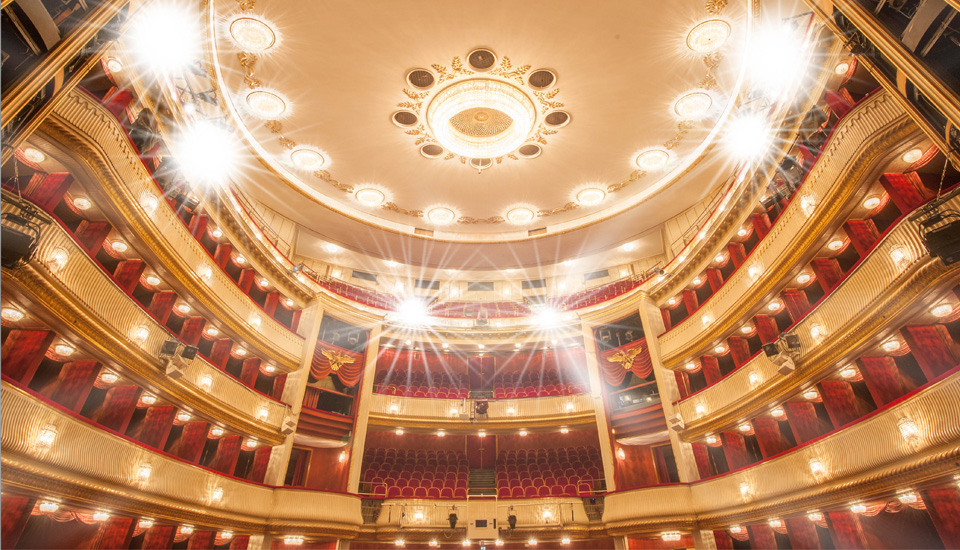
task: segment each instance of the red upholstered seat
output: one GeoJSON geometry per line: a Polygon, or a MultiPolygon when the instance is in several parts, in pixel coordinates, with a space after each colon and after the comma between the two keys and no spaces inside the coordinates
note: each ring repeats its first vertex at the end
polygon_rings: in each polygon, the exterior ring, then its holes
{"type": "Polygon", "coordinates": [[[571,484],[566,484],[568,485],[564,486],[563,491],[564,495],[573,496],[577,496],[577,487],[571,484]]]}
{"type": "Polygon", "coordinates": [[[432,498],[439,498],[440,496],[440,488],[436,487],[431,487],[431,488],[427,490],[427,497],[432,498]]]}
{"type": "Polygon", "coordinates": [[[453,488],[449,487],[443,487],[440,491],[440,498],[452,498],[454,497],[453,488]]]}
{"type": "Polygon", "coordinates": [[[417,487],[414,492],[414,497],[419,498],[426,498],[427,496],[427,490],[426,488],[421,486],[422,487],[417,487]]]}
{"type": "Polygon", "coordinates": [[[387,491],[387,498],[398,498],[402,496],[402,489],[398,487],[394,486],[390,486],[387,491]]]}
{"type": "Polygon", "coordinates": [[[500,498],[510,498],[511,494],[510,488],[508,487],[498,487],[497,490],[497,497],[500,498]]]}
{"type": "Polygon", "coordinates": [[[454,498],[466,498],[467,496],[467,491],[466,487],[457,487],[454,491],[454,498]]]}
{"type": "Polygon", "coordinates": [[[545,486],[541,486],[539,487],[538,488],[538,496],[541,497],[545,497],[550,496],[551,492],[551,487],[545,486]]]}
{"type": "Polygon", "coordinates": [[[373,495],[382,497],[386,495],[387,487],[383,483],[373,486],[373,495]]]}
{"type": "Polygon", "coordinates": [[[403,487],[401,490],[401,495],[405,498],[410,498],[414,497],[414,489],[411,487],[403,487]]]}
{"type": "Polygon", "coordinates": [[[524,492],[524,496],[527,498],[534,498],[538,496],[538,491],[537,487],[529,486],[525,488],[524,492]]]}
{"type": "Polygon", "coordinates": [[[511,496],[514,498],[522,498],[524,495],[524,488],[519,486],[514,486],[511,491],[511,496]]]}

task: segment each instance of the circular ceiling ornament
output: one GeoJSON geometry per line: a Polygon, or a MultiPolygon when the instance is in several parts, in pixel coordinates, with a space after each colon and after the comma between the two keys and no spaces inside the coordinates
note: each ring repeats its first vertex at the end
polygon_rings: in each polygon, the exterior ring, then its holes
{"type": "Polygon", "coordinates": [[[385,200],[385,194],[378,189],[370,188],[363,188],[356,191],[355,198],[362,204],[366,206],[375,207],[381,205],[385,200]]]}
{"type": "Polygon", "coordinates": [[[731,32],[731,25],[722,19],[712,19],[700,23],[691,29],[686,38],[686,44],[690,50],[700,53],[710,53],[720,48],[727,39],[731,32]]]}
{"type": "Polygon", "coordinates": [[[485,170],[493,165],[492,159],[484,158],[478,158],[474,159],[470,159],[469,163],[471,167],[475,168],[479,171],[485,170]]]}
{"type": "Polygon", "coordinates": [[[497,58],[496,54],[489,50],[484,48],[479,48],[470,52],[467,56],[468,65],[475,70],[482,72],[490,70],[497,62],[497,58]]]}
{"type": "Polygon", "coordinates": [[[684,119],[698,119],[707,113],[712,106],[713,101],[711,96],[707,93],[698,91],[686,94],[679,98],[675,103],[674,110],[677,115],[684,119]]]}
{"type": "Polygon", "coordinates": [[[426,69],[419,68],[410,71],[406,76],[406,80],[408,84],[420,90],[426,90],[432,88],[436,82],[436,78],[433,73],[426,69]]]}
{"type": "Polygon", "coordinates": [[[517,151],[518,155],[524,158],[535,158],[542,153],[542,149],[539,145],[533,144],[525,144],[520,147],[517,151]]]}
{"type": "Polygon", "coordinates": [[[661,168],[669,161],[669,153],[663,149],[650,149],[639,154],[636,160],[637,166],[645,170],[652,170],[661,168]]]}
{"type": "Polygon", "coordinates": [[[571,119],[569,113],[562,111],[555,111],[546,115],[544,122],[547,126],[554,128],[558,128],[568,125],[571,119]]]}
{"type": "Polygon", "coordinates": [[[435,207],[427,210],[427,219],[432,223],[436,225],[446,225],[452,223],[456,220],[457,216],[455,211],[446,207],[435,207]]]}
{"type": "Polygon", "coordinates": [[[245,97],[245,101],[251,113],[260,118],[267,120],[275,120],[282,117],[288,109],[285,101],[277,92],[260,89],[249,92],[245,97]]]}
{"type": "Polygon", "coordinates": [[[323,155],[318,150],[308,147],[301,146],[290,153],[290,161],[298,168],[310,172],[321,169],[326,162],[323,155]]]}
{"type": "Polygon", "coordinates": [[[576,196],[577,202],[583,206],[593,206],[602,202],[607,194],[601,188],[594,188],[586,188],[578,192],[576,196]]]}
{"type": "Polygon", "coordinates": [[[394,123],[395,124],[400,127],[407,128],[415,126],[419,122],[419,118],[416,114],[409,111],[400,110],[394,113],[391,118],[394,123]]]}
{"type": "Polygon", "coordinates": [[[421,154],[425,157],[430,159],[434,159],[439,157],[443,155],[444,151],[443,147],[436,144],[429,143],[424,145],[420,148],[421,154]]]}
{"type": "Polygon", "coordinates": [[[259,18],[253,17],[247,14],[242,14],[231,20],[228,27],[230,36],[233,40],[243,51],[257,53],[265,52],[273,47],[277,41],[277,33],[269,23],[259,18]]]}
{"type": "Polygon", "coordinates": [[[515,225],[526,225],[533,221],[535,217],[535,213],[532,209],[525,207],[516,207],[507,211],[505,217],[508,222],[515,225]]]}
{"type": "Polygon", "coordinates": [[[556,75],[552,71],[545,69],[539,69],[530,74],[527,80],[528,85],[535,90],[544,90],[549,88],[555,84],[557,79],[556,75]]]}
{"type": "Polygon", "coordinates": [[[472,158],[482,158],[503,156],[513,151],[526,140],[534,128],[536,121],[536,109],[531,99],[517,87],[502,81],[489,79],[468,79],[453,84],[438,93],[429,103],[426,113],[426,120],[437,140],[447,149],[459,155],[472,158]]]}

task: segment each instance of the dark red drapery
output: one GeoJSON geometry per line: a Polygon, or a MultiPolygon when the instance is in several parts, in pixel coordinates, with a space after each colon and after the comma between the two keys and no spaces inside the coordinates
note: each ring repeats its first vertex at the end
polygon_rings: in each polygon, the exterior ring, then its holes
{"type": "Polygon", "coordinates": [[[334,345],[318,340],[314,352],[310,370],[311,377],[318,380],[325,378],[332,373],[336,375],[342,383],[348,386],[355,386],[359,381],[363,370],[364,354],[344,349],[334,345]]]}
{"type": "Polygon", "coordinates": [[[601,360],[600,364],[601,370],[607,383],[614,386],[618,386],[623,383],[627,372],[631,372],[640,378],[647,379],[652,373],[652,363],[645,337],[625,345],[607,350],[601,353],[601,360]]]}

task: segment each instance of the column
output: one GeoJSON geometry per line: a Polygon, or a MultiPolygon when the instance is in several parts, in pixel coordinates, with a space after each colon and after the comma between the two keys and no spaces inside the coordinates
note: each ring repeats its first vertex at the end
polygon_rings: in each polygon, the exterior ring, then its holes
{"type": "MultiPolygon", "coordinates": [[[[304,338],[304,349],[298,370],[288,374],[283,391],[281,401],[290,404],[290,414],[293,419],[298,418],[302,406],[303,398],[309,377],[309,372],[314,350],[319,333],[324,311],[320,306],[320,300],[314,300],[303,310],[308,322],[301,325],[306,330],[299,332],[304,338]]],[[[264,479],[265,484],[278,486],[283,484],[292,450],[295,433],[286,436],[283,443],[272,448],[271,456],[264,479]]]]}
{"type": "MultiPolygon", "coordinates": [[[[603,381],[601,376],[593,327],[581,322],[581,332],[584,346],[585,362],[590,385],[590,394],[593,401],[605,481],[607,490],[611,491],[616,490],[616,468],[613,455],[613,443],[611,439],[609,420],[606,413],[606,408],[603,395],[603,381]]],[[[662,320],[658,313],[657,318],[662,320]]]]}
{"type": "Polygon", "coordinates": [[[360,404],[356,409],[356,413],[353,436],[351,443],[350,460],[347,491],[355,493],[359,491],[359,485],[362,472],[362,461],[371,404],[377,359],[379,351],[382,326],[379,322],[371,328],[364,357],[364,372],[362,376],[361,388],[357,395],[360,404]]]}

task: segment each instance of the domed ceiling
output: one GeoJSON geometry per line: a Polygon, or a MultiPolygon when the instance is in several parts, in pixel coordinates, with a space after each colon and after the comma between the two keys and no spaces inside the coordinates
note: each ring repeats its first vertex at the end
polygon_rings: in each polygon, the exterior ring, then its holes
{"type": "Polygon", "coordinates": [[[356,251],[430,267],[469,266],[475,268],[534,265],[597,252],[645,235],[650,254],[661,252],[660,223],[697,202],[730,174],[730,161],[713,142],[737,92],[749,19],[743,2],[680,0],[671,3],[620,1],[359,2],[215,0],[212,22],[220,83],[252,150],[262,161],[236,178],[240,190],[302,226],[300,253],[311,255],[309,239],[332,242],[356,251]]]}

